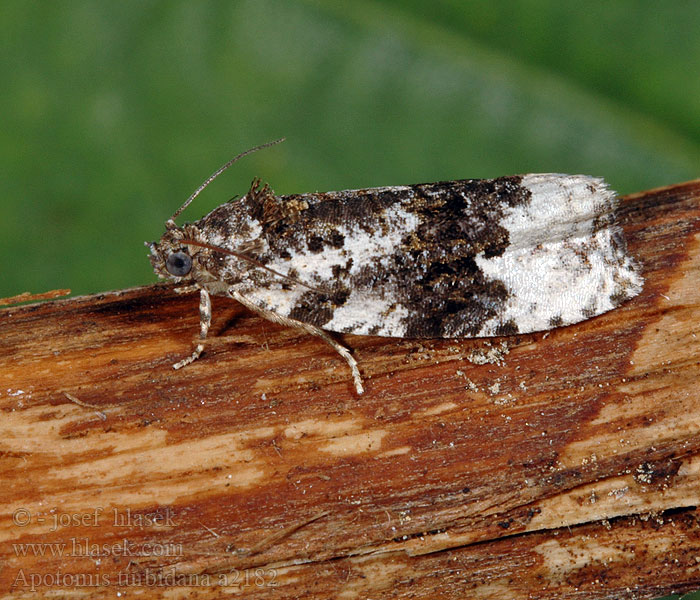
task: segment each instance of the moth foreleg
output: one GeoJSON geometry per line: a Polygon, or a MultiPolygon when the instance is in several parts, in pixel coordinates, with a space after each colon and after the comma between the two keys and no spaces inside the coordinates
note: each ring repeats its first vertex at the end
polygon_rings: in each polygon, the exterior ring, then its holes
{"type": "Polygon", "coordinates": [[[212,314],[210,296],[206,289],[200,288],[200,302],[199,306],[200,324],[199,340],[192,354],[188,357],[174,364],[172,368],[178,369],[193,362],[200,356],[204,349],[204,341],[206,338],[210,327],[212,314]]]}
{"type": "Polygon", "coordinates": [[[182,294],[189,293],[196,291],[200,289],[198,285],[194,284],[190,285],[179,287],[174,288],[173,291],[178,294],[182,294]]]}
{"type": "Polygon", "coordinates": [[[259,314],[266,319],[285,326],[303,331],[321,338],[345,359],[351,370],[357,393],[362,394],[364,390],[361,377],[358,366],[356,361],[348,349],[334,339],[325,331],[315,326],[280,315],[274,312],[263,309],[251,302],[235,290],[229,290],[230,296],[251,310],[259,314]]]}

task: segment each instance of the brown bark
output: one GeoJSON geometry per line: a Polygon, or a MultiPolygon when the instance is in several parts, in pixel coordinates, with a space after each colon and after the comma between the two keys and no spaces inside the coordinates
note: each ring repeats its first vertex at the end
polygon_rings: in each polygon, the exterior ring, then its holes
{"type": "Polygon", "coordinates": [[[217,597],[224,591],[256,598],[648,598],[700,588],[700,531],[696,507],[700,499],[699,282],[700,180],[625,198],[620,214],[632,254],[643,264],[646,281],[642,294],[619,309],[577,325],[541,333],[485,340],[405,340],[345,335],[364,373],[366,394],[356,396],[346,364],[318,339],[268,323],[228,300],[215,298],[212,338],[202,359],[177,372],[170,365],[188,353],[198,328],[197,297],[174,295],[172,287],[160,285],[0,310],[0,404],[2,408],[0,520],[0,591],[13,596],[33,596],[32,587],[83,599],[121,591],[155,597],[217,597]]]}

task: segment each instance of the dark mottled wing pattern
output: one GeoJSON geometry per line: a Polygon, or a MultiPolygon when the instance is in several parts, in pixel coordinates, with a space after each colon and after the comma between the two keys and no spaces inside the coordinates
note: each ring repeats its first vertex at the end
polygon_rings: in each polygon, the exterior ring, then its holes
{"type": "MultiPolygon", "coordinates": [[[[276,197],[268,190],[255,187],[235,207],[238,224],[223,223],[219,238],[237,232],[236,249],[245,248],[256,260],[304,285],[266,275],[255,281],[242,282],[237,289],[260,308],[332,331],[403,337],[469,337],[513,334],[568,324],[608,310],[639,292],[641,282],[612,218],[616,199],[601,180],[583,176],[527,175],[485,180],[469,180],[276,197]]],[[[212,229],[215,211],[197,224],[212,229]]]]}

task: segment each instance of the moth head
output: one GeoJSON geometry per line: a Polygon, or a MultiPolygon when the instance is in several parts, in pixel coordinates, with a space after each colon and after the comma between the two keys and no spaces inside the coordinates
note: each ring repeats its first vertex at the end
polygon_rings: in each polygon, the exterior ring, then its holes
{"type": "MultiPolygon", "coordinates": [[[[205,180],[185,202],[166,222],[166,231],[159,242],[146,242],[146,246],[150,248],[150,259],[155,272],[160,278],[172,280],[177,282],[187,279],[193,279],[193,256],[192,246],[217,250],[206,244],[198,243],[191,239],[185,239],[185,236],[195,231],[188,231],[188,226],[181,228],[177,226],[175,220],[204,189],[217,177],[241,158],[258,150],[283,142],[283,138],[256,147],[239,154],[221,167],[205,180]]],[[[221,249],[222,251],[247,259],[247,257],[228,250],[221,249]]]]}
{"type": "Polygon", "coordinates": [[[177,282],[192,278],[193,257],[186,244],[182,240],[182,229],[168,229],[159,242],[146,243],[150,250],[150,260],[156,274],[163,279],[173,280],[177,282]]]}

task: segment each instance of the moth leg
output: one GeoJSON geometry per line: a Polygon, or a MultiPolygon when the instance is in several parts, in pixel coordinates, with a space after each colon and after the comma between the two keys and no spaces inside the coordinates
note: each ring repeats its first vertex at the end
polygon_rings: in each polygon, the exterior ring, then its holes
{"type": "Polygon", "coordinates": [[[174,288],[174,292],[178,294],[182,294],[189,293],[196,291],[200,289],[198,285],[194,284],[191,284],[193,285],[190,285],[174,288]]]}
{"type": "Polygon", "coordinates": [[[198,359],[204,349],[204,340],[206,339],[211,322],[212,314],[210,296],[206,289],[200,287],[200,302],[199,306],[200,326],[199,340],[192,354],[188,357],[172,365],[174,369],[179,369],[189,364],[198,359]]]}
{"type": "Polygon", "coordinates": [[[301,330],[312,335],[319,337],[332,347],[347,363],[351,370],[357,393],[362,394],[364,390],[357,362],[351,354],[349,350],[331,337],[328,333],[321,329],[312,325],[295,320],[261,308],[247,299],[238,292],[234,290],[229,290],[231,297],[266,319],[279,324],[295,329],[301,330]]]}

